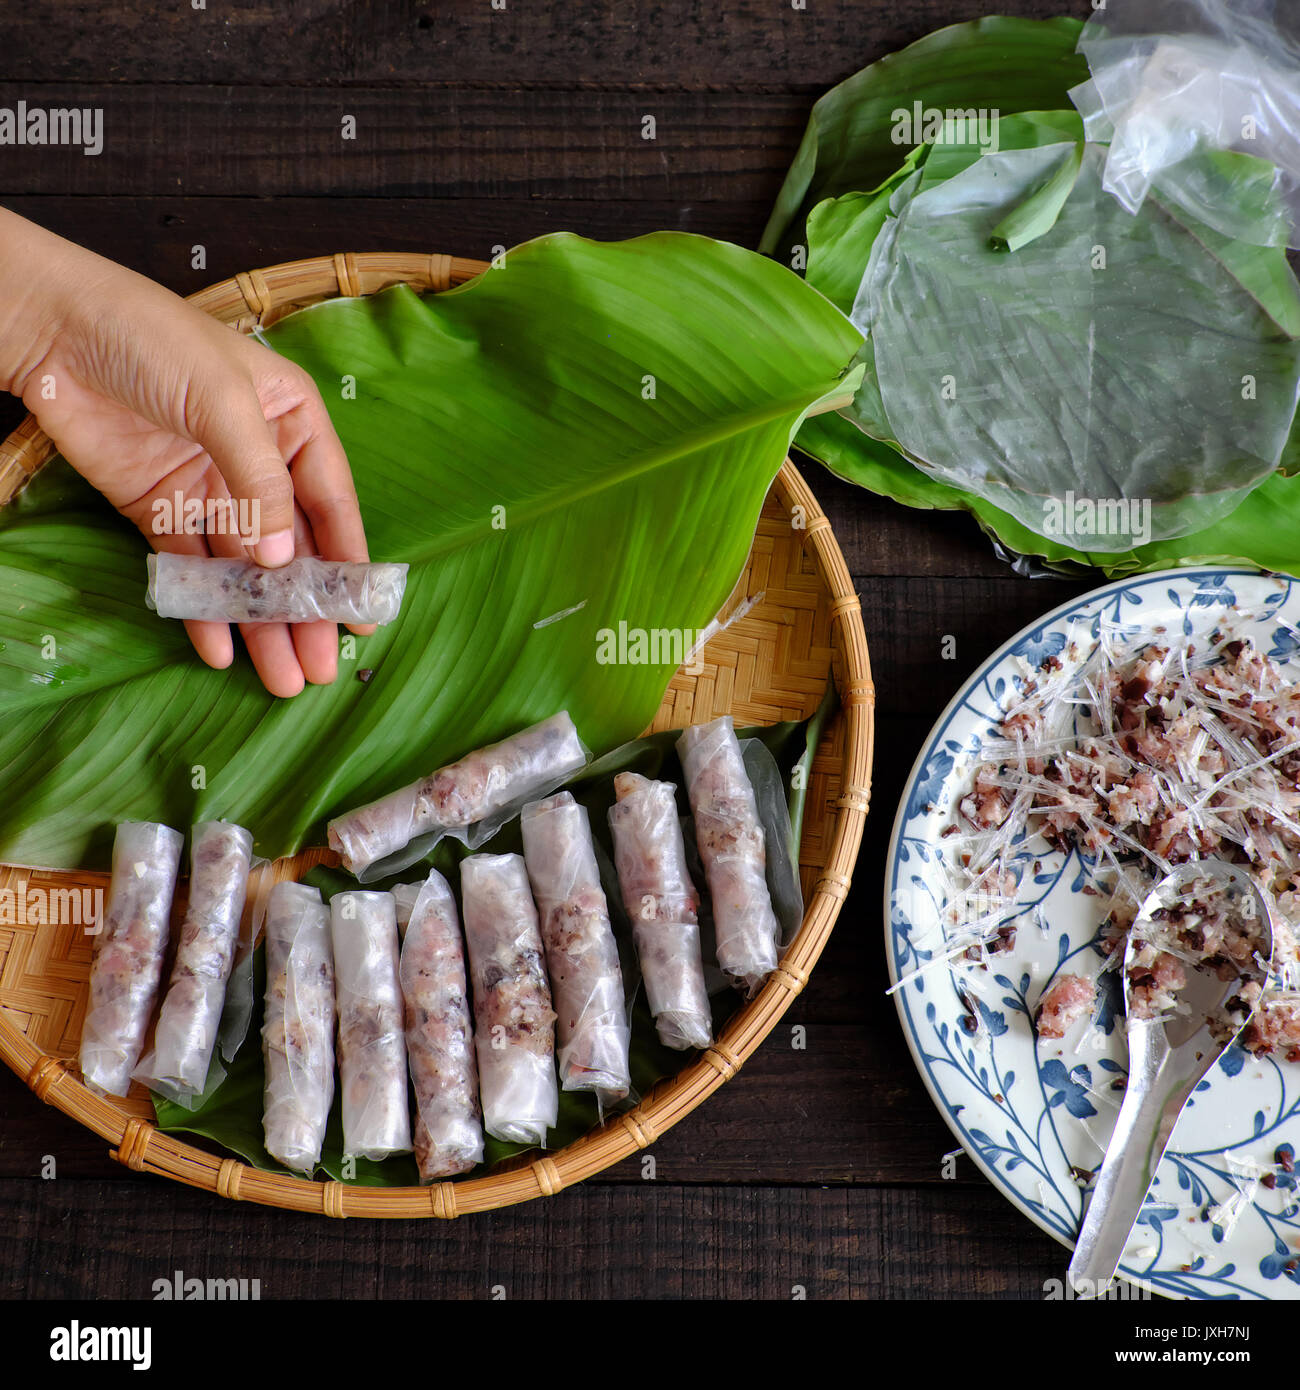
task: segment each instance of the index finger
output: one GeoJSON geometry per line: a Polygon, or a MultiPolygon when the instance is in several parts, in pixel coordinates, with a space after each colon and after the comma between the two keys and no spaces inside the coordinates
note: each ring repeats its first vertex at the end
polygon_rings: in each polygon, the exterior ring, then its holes
{"type": "MultiPolygon", "coordinates": [[[[317,551],[322,558],[361,562],[369,561],[368,548],[354,484],[346,455],[321,402],[304,402],[305,433],[288,463],[294,486],[295,499],[309,522],[317,551]]],[[[349,630],[359,635],[370,635],[377,629],[375,624],[347,624],[349,630]]]]}

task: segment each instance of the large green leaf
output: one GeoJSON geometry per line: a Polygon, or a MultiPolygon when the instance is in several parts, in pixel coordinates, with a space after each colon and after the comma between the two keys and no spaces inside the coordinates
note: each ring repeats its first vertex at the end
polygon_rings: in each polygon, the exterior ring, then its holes
{"type": "Polygon", "coordinates": [[[1067,107],[1066,91],[1088,77],[1087,65],[1074,49],[1083,24],[1071,17],[1042,21],[997,16],[946,27],[875,63],[833,88],[816,102],[804,136],[760,243],[760,250],[788,260],[788,243],[802,239],[802,223],[817,202],[849,191],[875,189],[894,173],[910,144],[921,144],[921,136],[902,144],[893,137],[904,130],[894,113],[915,109],[942,111],[981,110],[1005,114],[1067,107]]]}
{"type": "Polygon", "coordinates": [[[595,751],[619,745],[649,723],[678,658],[666,649],[655,664],[602,664],[596,657],[602,628],[698,632],[722,606],[744,562],[764,495],[805,412],[846,402],[857,382],[843,374],[862,338],[836,309],[791,273],[738,246],[665,232],[611,245],[559,233],[524,245],[466,287],[424,300],[402,287],[365,300],[336,300],[289,317],[268,332],[269,345],[305,366],[317,380],[352,464],[373,557],[412,565],[400,619],[358,644],[336,683],[282,702],[267,695],[242,657],[231,672],[210,672],[191,653],[181,625],[157,618],[143,605],[146,543],[64,467],[51,467],[0,520],[0,858],[56,866],[105,862],[116,821],[139,817],[177,825],[222,815],[250,826],[266,856],[321,842],[326,818],[411,781],[442,763],[566,707],[595,751]]]}

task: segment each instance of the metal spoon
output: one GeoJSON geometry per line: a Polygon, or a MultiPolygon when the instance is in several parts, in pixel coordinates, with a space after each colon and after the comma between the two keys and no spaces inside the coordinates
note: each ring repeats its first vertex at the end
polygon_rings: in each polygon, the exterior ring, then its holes
{"type": "Polygon", "coordinates": [[[1144,942],[1140,929],[1158,909],[1178,900],[1181,890],[1194,879],[1216,878],[1223,890],[1235,885],[1248,890],[1262,921],[1263,946],[1258,977],[1263,984],[1272,956],[1277,921],[1273,904],[1243,869],[1212,858],[1186,863],[1159,882],[1143,902],[1125,948],[1123,987],[1130,1068],[1124,1098],[1067,1274],[1076,1291],[1099,1294],[1110,1285],[1179,1116],[1194,1089],[1254,1016],[1254,1009],[1229,1041],[1217,1042],[1206,1026],[1207,1018],[1243,987],[1243,976],[1225,983],[1204,970],[1189,970],[1187,983],[1177,997],[1189,1010],[1147,1020],[1133,1016],[1130,1005],[1130,967],[1144,942]]]}

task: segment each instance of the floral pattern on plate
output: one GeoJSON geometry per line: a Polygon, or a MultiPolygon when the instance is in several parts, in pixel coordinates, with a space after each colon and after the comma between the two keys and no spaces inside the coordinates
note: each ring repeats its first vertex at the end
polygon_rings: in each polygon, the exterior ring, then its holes
{"type": "MultiPolygon", "coordinates": [[[[1225,626],[1247,636],[1300,682],[1300,580],[1248,570],[1188,569],[1119,580],[1063,606],[1001,647],[965,683],[928,737],[901,798],[886,868],[885,938],[895,998],[914,1058],[936,1104],[970,1156],[1023,1212],[1062,1243],[1072,1245],[1082,1219],[1087,1179],[1100,1165],[1122,1098],[1127,1064],[1119,980],[1107,971],[1094,1015],[1058,1040],[1036,1037],[1031,1017],[1055,979],[1071,972],[1095,977],[1103,954],[1098,944],[1103,902],[1089,884],[1091,865],[1076,852],[1047,851],[1039,840],[1017,843],[1012,855],[1021,876],[1007,919],[1020,922],[1013,945],[983,972],[955,971],[946,964],[944,923],[952,850],[944,834],[969,786],[985,740],[995,737],[1007,701],[1048,657],[1076,666],[1095,643],[1103,623],[1136,634],[1162,629],[1194,636],[1225,626]]],[[[1232,1048],[1198,1087],[1179,1121],[1120,1266],[1122,1274],[1161,1295],[1195,1299],[1283,1299],[1300,1297],[1300,1195],[1291,1169],[1300,1141],[1300,1065],[1232,1048]]]]}

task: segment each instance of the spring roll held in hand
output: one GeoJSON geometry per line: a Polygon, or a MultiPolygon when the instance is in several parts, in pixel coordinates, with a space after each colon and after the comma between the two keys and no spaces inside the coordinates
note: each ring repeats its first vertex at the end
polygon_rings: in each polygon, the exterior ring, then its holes
{"type": "Polygon", "coordinates": [[[434,831],[469,827],[503,809],[549,790],[585,764],[587,755],[570,717],[564,711],[507,739],[474,752],[421,780],[329,822],[329,846],[341,854],[346,869],[358,875],[372,864],[404,848],[414,838],[434,831]]]}
{"type": "Polygon", "coordinates": [[[80,1065],[87,1086],[100,1093],[124,1097],[141,1052],[159,988],[169,932],[171,906],[184,836],[165,825],[124,821],[116,829],[108,907],[90,974],[90,992],[81,1040],[80,1065]]]}
{"type": "Polygon", "coordinates": [[[600,879],[586,810],[567,791],[525,806],[520,819],[526,867],[538,913],[556,1019],[560,1079],[564,1090],[594,1090],[610,1101],[626,1095],[630,1086],[628,1054],[630,1031],[625,1012],[624,991],[617,950],[600,879]]]}
{"type": "Polygon", "coordinates": [[[252,836],[245,828],[220,821],[198,823],[192,831],[189,895],[177,954],[155,1032],[154,1050],[136,1069],[136,1077],[171,1099],[196,1095],[203,1091],[221,1021],[227,984],[238,940],[252,856],[252,836]]]}
{"type": "Polygon", "coordinates": [[[455,902],[449,885],[437,871],[431,871],[412,907],[401,952],[400,971],[405,1010],[407,1050],[417,1103],[413,1142],[421,1179],[426,1182],[466,1171],[482,1161],[484,1146],[463,945],[455,902]]]}
{"type": "Polygon", "coordinates": [[[745,997],[751,999],[778,961],[779,928],[765,878],[765,839],[753,791],[729,715],[708,724],[685,729],[677,744],[694,818],[697,843],[706,874],[713,909],[718,965],[745,997]]]}
{"type": "Polygon", "coordinates": [[[265,1073],[264,1128],[266,1150],[289,1169],[310,1173],[319,1161],[334,1091],[335,984],[329,908],[323,903],[318,890],[297,882],[280,882],[270,891],[265,928],[266,972],[265,1018],[262,1032],[265,1073]]]}
{"type": "Polygon", "coordinates": [[[346,623],[388,623],[397,617],[405,590],[407,564],[347,562],[301,556],[278,568],[264,568],[247,560],[163,553],[149,555],[146,604],[162,617],[231,622],[308,622],[322,620],[346,623]]]}
{"type": "Polygon", "coordinates": [[[554,1062],[554,1021],[536,910],[531,896],[524,861],[519,855],[476,855],[461,862],[461,881],[464,924],[474,1002],[475,1037],[485,1129],[495,1137],[508,1142],[545,1145],[547,1129],[555,1125],[558,1113],[558,1091],[554,1062]]]}
{"type": "Polygon", "coordinates": [[[614,782],[617,803],[608,812],[623,902],[631,921],[648,1003],[663,1045],[679,1050],[708,1047],[712,1039],[711,1015],[703,971],[697,910],[698,894],[688,872],[674,786],[632,773],[619,773],[614,782]]]}
{"type": "Polygon", "coordinates": [[[331,899],[331,932],[335,965],[344,1155],[377,1160],[412,1150],[407,1090],[407,1063],[399,969],[399,943],[393,895],[375,892],[341,892],[331,899]]]}

